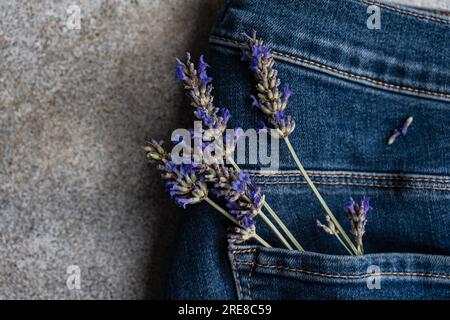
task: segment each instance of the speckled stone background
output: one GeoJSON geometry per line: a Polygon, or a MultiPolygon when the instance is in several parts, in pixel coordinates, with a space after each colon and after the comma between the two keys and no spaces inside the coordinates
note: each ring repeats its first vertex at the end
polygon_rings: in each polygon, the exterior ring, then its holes
{"type": "MultiPolygon", "coordinates": [[[[180,212],[163,193],[162,185],[154,172],[147,167],[142,148],[147,137],[168,137],[173,129],[182,125],[182,92],[174,81],[173,70],[174,58],[189,50],[197,54],[205,48],[208,34],[216,14],[224,0],[108,0],[22,1],[0,0],[0,299],[135,299],[161,297],[167,261],[169,257],[180,212]],[[66,285],[68,265],[78,265],[81,271],[81,290],[70,291],[66,285]],[[68,29],[68,8],[75,3],[81,10],[81,30],[68,29]]],[[[448,5],[447,0],[438,2],[448,5]]]]}
{"type": "Polygon", "coordinates": [[[0,299],[31,298],[103,298],[108,299],[159,298],[163,285],[164,273],[180,212],[163,193],[161,182],[147,165],[142,147],[149,136],[168,138],[171,131],[181,123],[182,93],[174,79],[174,59],[188,50],[197,53],[206,47],[208,34],[222,2],[218,0],[50,1],[14,1],[0,0],[0,295],[0,299]],[[81,272],[81,290],[70,291],[66,285],[66,270],[69,265],[79,265],[81,272]],[[66,11],[74,3],[81,9],[81,30],[70,30],[66,24],[69,15],[66,11]]]}

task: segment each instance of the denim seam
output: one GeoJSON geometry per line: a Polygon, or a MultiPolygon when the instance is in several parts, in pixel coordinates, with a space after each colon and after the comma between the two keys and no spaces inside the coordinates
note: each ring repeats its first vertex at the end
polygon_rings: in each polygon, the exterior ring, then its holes
{"type": "Polygon", "coordinates": [[[437,10],[426,9],[422,9],[423,11],[433,14],[437,15],[441,15],[445,16],[450,17],[450,12],[441,11],[437,10]]]}
{"type": "MultiPolygon", "coordinates": [[[[361,279],[371,277],[373,277],[374,273],[368,273],[352,275],[326,274],[326,273],[316,272],[304,269],[290,268],[285,266],[279,265],[263,264],[252,262],[246,262],[237,260],[236,263],[239,265],[250,265],[268,269],[279,269],[287,271],[302,273],[310,275],[327,278],[352,279],[361,279]]],[[[380,272],[379,275],[384,276],[403,276],[430,277],[435,278],[450,279],[450,275],[445,274],[441,274],[412,272],[380,272]]]]}
{"type": "Polygon", "coordinates": [[[361,0],[361,2],[367,5],[374,5],[393,11],[406,15],[412,16],[417,18],[429,20],[446,24],[450,24],[450,21],[436,17],[426,15],[413,12],[408,10],[390,6],[382,3],[365,0],[361,0]]]}
{"type": "Polygon", "coordinates": [[[253,254],[257,252],[257,250],[255,249],[236,249],[231,251],[234,255],[236,253],[241,254],[248,253],[253,254]]]}
{"type": "MultiPolygon", "coordinates": [[[[320,69],[324,69],[338,74],[345,77],[365,81],[381,86],[389,88],[394,89],[428,95],[436,96],[446,98],[450,98],[450,94],[421,89],[417,88],[398,85],[385,82],[364,76],[359,75],[355,74],[332,67],[310,60],[301,57],[288,54],[279,51],[271,50],[273,55],[312,65],[320,69]]],[[[244,43],[239,41],[226,38],[221,36],[211,35],[209,39],[216,39],[229,44],[233,44],[233,46],[243,47],[244,43]]]]}
{"type": "MultiPolygon", "coordinates": [[[[263,264],[258,263],[254,261],[249,262],[236,259],[235,262],[238,265],[244,265],[251,266],[251,273],[255,266],[263,268],[274,269],[280,269],[288,271],[296,272],[316,276],[328,278],[359,279],[373,277],[373,273],[369,273],[353,275],[348,275],[330,274],[312,271],[304,269],[286,267],[281,265],[263,264]]],[[[450,279],[450,275],[446,274],[442,274],[411,272],[381,272],[380,275],[389,276],[407,276],[428,277],[450,279]]],[[[254,254],[257,252],[257,249],[238,249],[231,251],[234,254],[245,254],[249,253],[254,254]]]]}
{"type": "Polygon", "coordinates": [[[251,264],[248,276],[248,290],[249,300],[252,300],[252,277],[253,271],[255,267],[255,262],[251,262],[253,263],[251,264]]]}
{"type": "Polygon", "coordinates": [[[238,298],[241,300],[243,300],[243,291],[240,278],[239,271],[237,268],[237,261],[235,257],[236,250],[231,250],[233,251],[229,251],[231,259],[232,267],[233,272],[235,276],[237,286],[237,290],[238,298]]]}
{"type": "MultiPolygon", "coordinates": [[[[381,180],[404,181],[419,182],[442,183],[450,183],[450,179],[444,179],[422,178],[407,177],[393,176],[379,176],[375,175],[373,176],[357,174],[337,174],[315,173],[308,173],[310,177],[338,178],[366,179],[369,180],[381,180]]],[[[258,177],[264,177],[268,178],[275,177],[302,177],[302,173],[272,173],[268,174],[262,173],[249,173],[253,176],[258,177]]]]}
{"type": "MultiPolygon", "coordinates": [[[[436,187],[405,185],[373,184],[366,183],[348,182],[337,182],[317,181],[312,180],[315,184],[324,185],[340,185],[359,186],[368,187],[381,188],[404,189],[432,190],[441,191],[450,191],[450,187],[436,187]]],[[[267,184],[265,185],[278,184],[306,184],[306,181],[293,181],[277,180],[272,181],[259,181],[258,184],[262,185],[267,184]]]]}
{"type": "MultiPolygon", "coordinates": [[[[403,181],[426,182],[445,183],[449,183],[450,179],[443,179],[421,178],[406,177],[394,176],[378,176],[374,175],[374,176],[355,174],[337,174],[315,173],[309,173],[309,176],[331,178],[353,178],[357,179],[380,180],[396,180],[403,181]]],[[[260,173],[251,173],[252,176],[259,177],[300,177],[303,175],[300,173],[272,173],[268,174],[260,173]]]]}

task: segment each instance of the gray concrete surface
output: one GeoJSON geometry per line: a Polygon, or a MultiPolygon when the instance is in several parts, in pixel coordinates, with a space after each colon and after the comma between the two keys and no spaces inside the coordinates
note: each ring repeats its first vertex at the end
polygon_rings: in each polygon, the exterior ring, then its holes
{"type": "Polygon", "coordinates": [[[160,297],[166,264],[180,213],[164,194],[160,181],[147,166],[142,148],[148,136],[165,137],[181,122],[182,93],[174,79],[174,58],[189,50],[197,53],[206,47],[208,33],[222,0],[209,0],[35,1],[18,1],[0,0],[0,299],[66,299],[134,299],[160,297]],[[70,291],[66,285],[68,265],[79,265],[81,273],[81,290],[70,291]],[[81,9],[81,29],[76,31],[76,17],[66,11],[74,3],[81,9]]]}

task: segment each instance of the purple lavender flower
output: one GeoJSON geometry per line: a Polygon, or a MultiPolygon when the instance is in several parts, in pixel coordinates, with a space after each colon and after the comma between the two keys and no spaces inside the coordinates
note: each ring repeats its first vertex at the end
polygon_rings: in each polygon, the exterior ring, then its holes
{"type": "Polygon", "coordinates": [[[162,142],[158,142],[152,139],[145,149],[147,152],[147,157],[152,161],[158,163],[157,168],[162,172],[161,177],[165,182],[167,191],[169,194],[176,202],[178,204],[184,208],[189,205],[201,202],[208,196],[208,189],[203,177],[199,174],[201,166],[196,164],[182,164],[178,165],[171,161],[170,156],[162,146],[162,142]]]}
{"type": "Polygon", "coordinates": [[[248,183],[250,183],[250,178],[248,174],[244,172],[240,171],[242,172],[239,172],[238,177],[233,181],[232,185],[232,189],[238,193],[244,193],[248,186],[248,183]]]}
{"type": "MultiPolygon", "coordinates": [[[[258,109],[263,112],[265,112],[266,109],[265,108],[263,105],[261,105],[257,98],[253,95],[250,96],[250,97],[252,101],[252,107],[254,107],[258,109]]],[[[269,110],[269,114],[271,113],[269,109],[266,110],[269,110]]]]}
{"type": "Polygon", "coordinates": [[[263,60],[267,60],[269,58],[270,54],[270,50],[268,47],[264,46],[262,42],[256,44],[251,47],[251,49],[243,49],[243,55],[242,59],[243,61],[248,60],[249,63],[249,67],[252,71],[257,72],[263,60]]]}
{"type": "Polygon", "coordinates": [[[224,108],[219,108],[214,106],[212,92],[213,88],[212,83],[212,78],[208,76],[207,69],[209,66],[201,55],[198,64],[198,71],[192,62],[190,54],[188,52],[185,63],[177,59],[176,65],[177,79],[183,82],[187,94],[191,101],[191,106],[194,107],[194,115],[198,120],[202,121],[205,130],[208,130],[209,134],[204,136],[204,141],[212,141],[222,136],[226,130],[228,122],[230,118],[230,113],[224,108]]]}
{"type": "MultiPolygon", "coordinates": [[[[184,82],[184,87],[191,101],[191,105],[195,109],[194,114],[196,118],[202,121],[203,127],[203,147],[208,148],[214,141],[223,136],[223,142],[226,147],[223,153],[225,159],[229,159],[243,130],[237,127],[232,135],[223,135],[226,129],[231,116],[229,111],[225,108],[219,108],[215,106],[213,102],[214,98],[212,94],[213,87],[211,78],[207,75],[206,70],[209,67],[202,56],[200,58],[197,71],[188,54],[185,64],[177,59],[177,69],[183,70],[185,77],[181,76],[177,77],[184,82]],[[215,133],[204,134],[212,131],[207,129],[214,129],[215,133]]],[[[255,218],[260,212],[265,200],[260,190],[251,180],[249,175],[231,167],[227,167],[222,163],[213,162],[207,163],[206,168],[202,173],[210,188],[211,193],[218,197],[223,198],[227,203],[228,210],[245,230],[254,230],[255,224],[255,218]]],[[[269,52],[267,52],[262,48],[257,48],[255,54],[261,58],[267,57],[269,52]]]]}
{"type": "Polygon", "coordinates": [[[175,165],[169,161],[165,166],[161,166],[160,170],[164,171],[163,177],[166,181],[166,186],[169,194],[176,202],[178,204],[184,208],[189,205],[201,202],[208,196],[208,190],[203,178],[198,176],[195,165],[189,164],[185,164],[175,165]]]}
{"type": "Polygon", "coordinates": [[[220,108],[219,113],[220,115],[223,119],[225,123],[229,123],[228,122],[231,118],[231,114],[229,110],[225,108],[220,108]]]}
{"type": "Polygon", "coordinates": [[[283,111],[277,111],[272,117],[267,120],[268,124],[273,128],[279,129],[275,132],[271,134],[273,134],[278,138],[287,137],[295,128],[295,123],[289,115],[287,117],[283,111]]]}
{"type": "Polygon", "coordinates": [[[346,205],[345,204],[344,210],[351,224],[351,233],[354,235],[357,248],[363,254],[363,237],[365,233],[365,228],[367,221],[367,214],[371,208],[370,205],[370,199],[364,196],[360,203],[356,203],[351,197],[346,205]]]}
{"type": "Polygon", "coordinates": [[[276,138],[287,137],[292,133],[295,128],[295,121],[289,116],[285,115],[284,111],[286,108],[288,101],[292,94],[289,85],[285,85],[283,92],[278,89],[281,83],[277,70],[273,67],[275,63],[270,49],[264,45],[263,40],[256,38],[256,32],[254,32],[252,37],[244,34],[247,39],[246,45],[243,49],[243,55],[242,60],[248,62],[249,66],[253,73],[257,82],[256,88],[258,92],[258,96],[251,96],[252,102],[252,106],[260,110],[267,118],[267,127],[273,129],[277,129],[272,131],[276,138]]]}
{"type": "MultiPolygon", "coordinates": [[[[212,94],[213,87],[211,78],[207,75],[206,71],[209,66],[205,61],[203,55],[200,57],[197,70],[192,62],[189,54],[187,54],[186,62],[184,63],[177,59],[177,69],[183,70],[184,77],[178,77],[180,80],[183,79],[184,87],[194,109],[194,114],[197,119],[201,120],[202,124],[202,131],[203,147],[208,148],[214,140],[220,144],[210,146],[219,151],[225,160],[229,159],[232,155],[234,151],[242,130],[239,128],[234,129],[234,134],[230,135],[229,132],[225,133],[229,121],[231,117],[229,110],[225,108],[219,108],[214,105],[214,98],[212,94]],[[217,140],[222,138],[222,141],[217,140]]],[[[220,161],[223,159],[204,159],[208,161],[220,161]]]]}
{"type": "Polygon", "coordinates": [[[210,83],[211,83],[213,79],[207,75],[207,71],[206,71],[209,66],[204,60],[204,56],[202,54],[199,59],[198,74],[200,81],[201,87],[205,87],[210,83]]]}
{"type": "Polygon", "coordinates": [[[223,198],[227,201],[227,207],[243,228],[252,228],[255,224],[254,218],[258,215],[264,203],[264,197],[261,193],[261,191],[251,180],[249,175],[244,172],[238,172],[235,168],[218,165],[214,165],[209,167],[205,176],[205,181],[211,184],[211,191],[217,196],[223,198]]]}
{"type": "Polygon", "coordinates": [[[290,89],[289,84],[286,84],[284,88],[283,95],[285,100],[288,101],[292,94],[291,90],[290,89]]]}
{"type": "Polygon", "coordinates": [[[227,203],[226,205],[230,212],[242,227],[249,230],[255,228],[255,222],[254,218],[258,215],[264,202],[264,197],[261,193],[261,190],[252,182],[250,177],[247,173],[237,171],[234,167],[229,167],[219,164],[200,164],[196,163],[188,164],[175,164],[170,158],[170,154],[162,147],[162,143],[155,140],[151,140],[146,148],[147,156],[151,161],[158,163],[157,168],[162,172],[161,177],[165,182],[167,190],[170,196],[175,199],[176,203],[186,209],[186,206],[201,202],[208,197],[208,183],[211,187],[211,193],[218,197],[223,198],[227,203]]]}
{"type": "Polygon", "coordinates": [[[189,79],[186,74],[185,71],[184,67],[181,63],[177,63],[176,66],[176,79],[180,81],[188,81],[189,79]]]}

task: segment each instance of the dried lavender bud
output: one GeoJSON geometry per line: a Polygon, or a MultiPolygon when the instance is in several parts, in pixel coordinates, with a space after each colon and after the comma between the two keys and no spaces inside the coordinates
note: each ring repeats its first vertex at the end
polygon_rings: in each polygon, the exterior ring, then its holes
{"type": "MultiPolygon", "coordinates": [[[[225,134],[226,129],[231,116],[229,110],[225,108],[219,108],[214,105],[214,98],[212,94],[213,87],[212,83],[212,78],[208,76],[206,71],[209,66],[204,60],[203,56],[200,57],[197,70],[192,62],[189,54],[187,54],[186,62],[184,63],[177,59],[176,69],[177,73],[177,78],[184,83],[184,87],[191,102],[191,106],[194,107],[194,115],[196,119],[201,120],[202,124],[201,132],[203,149],[208,148],[214,141],[213,150],[219,150],[225,160],[231,157],[235,149],[236,144],[242,130],[239,128],[234,129],[234,135],[225,134]]],[[[221,159],[210,159],[206,161],[217,160],[221,161],[221,159]]]]}
{"type": "Polygon", "coordinates": [[[272,133],[277,138],[287,137],[294,131],[295,127],[295,123],[292,119],[290,115],[286,116],[283,111],[277,111],[272,117],[267,120],[267,121],[272,128],[277,128],[278,130],[272,133]]]}
{"type": "Polygon", "coordinates": [[[261,190],[251,181],[250,176],[246,173],[241,171],[239,172],[233,168],[220,165],[211,165],[205,174],[205,181],[212,184],[211,192],[217,196],[223,198],[227,201],[227,207],[243,228],[248,229],[255,225],[254,218],[259,214],[264,202],[264,197],[261,193],[261,190]]]}
{"type": "Polygon", "coordinates": [[[151,161],[156,161],[154,162],[163,161],[168,158],[166,157],[168,156],[164,148],[162,147],[163,141],[159,142],[153,139],[149,142],[149,143],[144,149],[147,153],[147,158],[151,161]]]}
{"type": "Polygon", "coordinates": [[[316,220],[317,226],[321,228],[327,233],[331,235],[335,235],[338,234],[338,231],[335,226],[331,219],[328,215],[325,216],[326,220],[326,225],[322,224],[319,220],[316,220]]]}
{"type": "Polygon", "coordinates": [[[242,60],[248,62],[249,66],[253,73],[257,82],[256,88],[258,92],[257,97],[251,96],[253,102],[252,106],[260,110],[267,118],[266,122],[268,127],[274,130],[276,138],[287,137],[295,130],[295,121],[289,116],[285,115],[284,110],[285,110],[289,99],[292,93],[286,84],[282,93],[279,89],[281,81],[278,77],[278,72],[274,67],[275,62],[269,48],[265,46],[263,40],[256,38],[256,32],[254,32],[252,37],[245,34],[247,40],[246,45],[243,49],[243,53],[242,60]]]}
{"type": "Polygon", "coordinates": [[[178,165],[171,161],[170,156],[162,146],[163,142],[158,142],[155,140],[151,140],[145,148],[147,152],[147,157],[152,161],[158,163],[157,168],[162,172],[161,176],[163,180],[165,180],[167,191],[176,202],[178,204],[184,208],[188,205],[197,203],[203,201],[208,195],[208,191],[207,186],[201,173],[203,166],[195,164],[182,164],[178,165]]]}
{"type": "Polygon", "coordinates": [[[368,197],[364,197],[359,204],[355,202],[351,197],[348,202],[345,206],[344,209],[351,224],[351,233],[355,236],[355,240],[358,250],[363,254],[363,237],[365,233],[365,228],[367,220],[367,214],[371,208],[368,197]]]}
{"type": "Polygon", "coordinates": [[[230,118],[230,114],[227,109],[215,107],[213,102],[214,98],[212,95],[213,86],[211,83],[213,79],[207,75],[207,69],[209,66],[204,60],[203,54],[200,58],[198,64],[198,71],[191,59],[189,52],[185,62],[177,59],[176,68],[176,75],[177,79],[183,82],[187,95],[191,101],[191,105],[194,109],[194,116],[202,122],[204,131],[208,130],[208,134],[202,138],[206,141],[212,141],[223,135],[227,127],[228,122],[230,118]]]}
{"type": "Polygon", "coordinates": [[[183,207],[203,201],[208,195],[208,182],[211,186],[211,193],[226,200],[229,211],[244,229],[249,229],[254,228],[255,224],[254,218],[258,215],[264,202],[264,197],[261,193],[260,189],[251,181],[250,176],[246,173],[237,171],[232,167],[227,167],[221,164],[199,164],[195,163],[189,164],[175,164],[162,146],[162,142],[152,140],[146,148],[147,152],[147,157],[158,164],[157,168],[162,172],[161,176],[166,182],[167,190],[171,197],[175,199],[176,203],[183,207]]]}
{"type": "Polygon", "coordinates": [[[238,244],[243,243],[255,237],[256,233],[256,229],[255,226],[251,226],[251,227],[246,229],[240,228],[234,228],[234,233],[230,236],[230,240],[238,244]]]}
{"type": "Polygon", "coordinates": [[[167,191],[176,202],[178,204],[184,208],[189,205],[201,202],[208,196],[208,190],[206,184],[201,176],[198,176],[195,165],[189,164],[185,164],[175,165],[173,162],[169,161],[164,165],[159,166],[159,170],[163,171],[162,177],[166,182],[167,191]]]}

